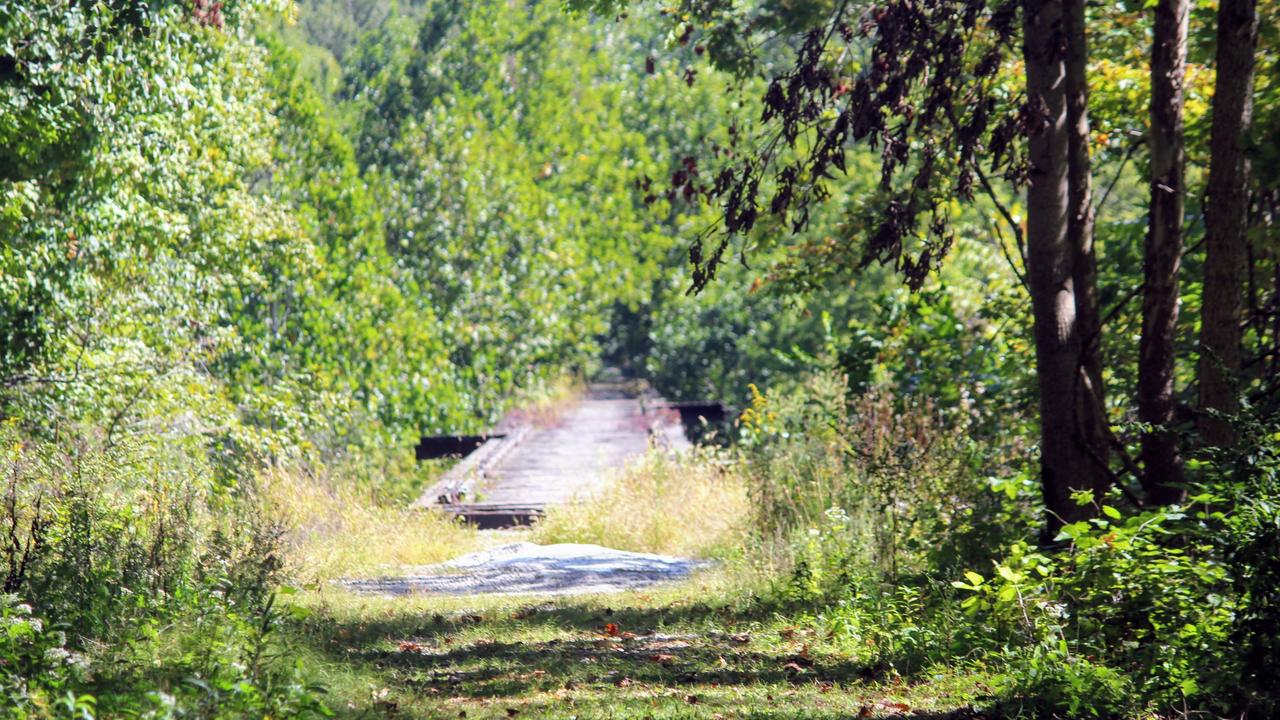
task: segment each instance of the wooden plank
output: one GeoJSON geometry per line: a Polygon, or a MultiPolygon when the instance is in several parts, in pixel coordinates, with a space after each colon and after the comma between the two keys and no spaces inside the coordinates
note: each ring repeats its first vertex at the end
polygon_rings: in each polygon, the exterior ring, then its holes
{"type": "Polygon", "coordinates": [[[537,427],[525,425],[513,428],[507,435],[490,439],[461,461],[418,499],[416,507],[434,506],[483,528],[529,524],[541,516],[548,505],[568,503],[575,498],[607,491],[609,480],[625,465],[655,447],[674,453],[690,446],[680,416],[687,413],[723,417],[723,406],[713,403],[698,403],[686,408],[615,385],[597,385],[553,423],[537,427]]]}
{"type": "Polygon", "coordinates": [[[476,487],[485,480],[487,471],[521,443],[529,433],[528,426],[520,426],[503,435],[494,436],[451,468],[434,484],[425,490],[411,506],[420,508],[441,504],[455,504],[475,494],[476,487]]]}
{"type": "Polygon", "coordinates": [[[476,450],[489,440],[503,436],[501,435],[436,435],[434,436],[422,436],[415,448],[415,457],[418,461],[451,457],[465,457],[476,450]]]}
{"type": "Polygon", "coordinates": [[[443,506],[443,511],[454,517],[459,518],[481,529],[495,529],[531,525],[536,520],[544,515],[544,507],[540,505],[532,505],[481,503],[463,503],[443,506]]]}

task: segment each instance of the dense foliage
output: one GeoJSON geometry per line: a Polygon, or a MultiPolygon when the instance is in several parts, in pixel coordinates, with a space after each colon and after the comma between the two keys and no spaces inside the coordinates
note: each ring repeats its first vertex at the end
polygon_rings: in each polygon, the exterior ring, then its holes
{"type": "MultiPolygon", "coordinates": [[[[1097,179],[1087,246],[1097,276],[1077,275],[1098,324],[1068,364],[1096,381],[1098,432],[1091,472],[1104,479],[1056,506],[1040,463],[1046,448],[1045,368],[1028,202],[1022,197],[1036,116],[1026,96],[1022,2],[687,2],[673,8],[612,1],[561,3],[426,0],[10,0],[0,5],[0,714],[6,717],[313,717],[334,713],[291,653],[286,627],[304,612],[279,600],[304,578],[290,555],[307,501],[330,526],[356,501],[399,512],[433,468],[413,466],[410,447],[421,433],[484,431],[520,400],[613,364],[673,399],[726,400],[742,412],[714,463],[736,463],[748,481],[753,549],[784,569],[761,604],[816,626],[875,677],[927,678],[930,668],[968,662],[1000,680],[983,702],[997,713],[1073,717],[1205,712],[1270,717],[1280,710],[1269,670],[1279,664],[1280,435],[1276,435],[1280,281],[1275,225],[1278,103],[1273,20],[1263,21],[1250,134],[1247,230],[1231,403],[1201,403],[1201,379],[1224,364],[1203,340],[1202,310],[1223,294],[1206,270],[1205,188],[1213,161],[1214,19],[1207,6],[1191,12],[1184,92],[1187,221],[1172,274],[1163,416],[1152,418],[1139,390],[1150,373],[1153,264],[1149,240],[1150,29],[1140,3],[1089,7],[1087,158],[1097,179]],[[1151,478],[1153,437],[1171,453],[1178,477],[1151,478]],[[1218,422],[1233,440],[1215,448],[1203,426],[1218,422]]],[[[658,479],[637,473],[629,493],[640,499],[658,479]]],[[[462,532],[433,516],[417,529],[462,532]]],[[[564,516],[543,533],[581,531],[564,516]]]]}

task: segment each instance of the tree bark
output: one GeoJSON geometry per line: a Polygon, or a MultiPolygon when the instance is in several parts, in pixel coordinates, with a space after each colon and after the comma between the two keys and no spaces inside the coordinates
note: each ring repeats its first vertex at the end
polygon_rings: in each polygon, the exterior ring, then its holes
{"type": "Polygon", "coordinates": [[[1077,416],[1077,428],[1089,456],[1101,471],[1107,469],[1108,455],[1105,398],[1100,350],[1102,329],[1097,297],[1097,259],[1094,251],[1095,229],[1095,210],[1093,204],[1087,74],[1087,46],[1085,0],[1063,0],[1066,19],[1066,83],[1068,118],[1068,166],[1069,202],[1068,243],[1073,254],[1073,282],[1077,319],[1082,340],[1075,393],[1081,406],[1077,416]]]}
{"type": "Polygon", "coordinates": [[[1240,366],[1242,290],[1246,244],[1249,164],[1243,147],[1252,116],[1252,96],[1258,29],[1257,0],[1221,0],[1218,13],[1216,72],[1210,145],[1210,164],[1206,208],[1206,250],[1200,342],[1201,352],[1198,368],[1201,416],[1199,427],[1202,440],[1209,446],[1227,447],[1235,442],[1235,431],[1221,415],[1234,413],[1237,408],[1236,380],[1240,366]]]}
{"type": "MultiPolygon", "coordinates": [[[[1088,387],[1088,349],[1080,317],[1097,316],[1087,287],[1077,291],[1077,276],[1088,277],[1092,247],[1081,245],[1071,211],[1081,196],[1081,187],[1072,188],[1072,134],[1080,128],[1072,123],[1068,103],[1068,68],[1074,52],[1083,53],[1083,37],[1075,28],[1064,0],[1023,0],[1024,50],[1029,110],[1027,220],[1028,278],[1032,298],[1041,426],[1041,483],[1047,514],[1044,540],[1051,540],[1062,525],[1093,515],[1094,506],[1077,504],[1071,497],[1074,490],[1090,491],[1096,500],[1108,484],[1104,458],[1097,458],[1098,447],[1090,445],[1088,428],[1102,427],[1101,407],[1094,402],[1098,388],[1088,387]]],[[[1075,171],[1087,175],[1087,169],[1076,166],[1075,171]]]]}
{"type": "Polygon", "coordinates": [[[1172,428],[1175,410],[1174,388],[1176,327],[1179,314],[1179,271],[1182,252],[1185,187],[1184,171],[1185,163],[1183,104],[1189,9],[1189,0],[1159,0],[1155,9],[1151,61],[1150,206],[1144,256],[1143,320],[1138,369],[1138,417],[1153,428],[1142,437],[1143,490],[1149,504],[1164,505],[1182,501],[1182,465],[1176,436],[1172,428]]]}

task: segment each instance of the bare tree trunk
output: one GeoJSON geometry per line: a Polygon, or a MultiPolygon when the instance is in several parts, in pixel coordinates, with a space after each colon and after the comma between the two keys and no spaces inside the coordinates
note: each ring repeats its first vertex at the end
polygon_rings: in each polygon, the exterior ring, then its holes
{"type": "Polygon", "coordinates": [[[1107,467],[1108,455],[1105,398],[1100,350],[1102,328],[1097,298],[1097,260],[1094,252],[1095,220],[1092,191],[1092,172],[1089,148],[1090,125],[1088,112],[1087,51],[1085,0],[1063,0],[1068,35],[1066,49],[1066,83],[1068,118],[1068,162],[1069,204],[1068,243],[1073,253],[1073,282],[1081,345],[1075,399],[1080,406],[1077,416],[1077,429],[1090,458],[1102,471],[1107,467]]]}
{"type": "Polygon", "coordinates": [[[1231,414],[1237,409],[1236,379],[1240,366],[1242,286],[1246,245],[1249,164],[1243,147],[1252,116],[1252,92],[1258,31],[1257,0],[1221,0],[1218,15],[1215,88],[1212,113],[1211,152],[1206,209],[1206,251],[1200,343],[1201,353],[1198,370],[1202,416],[1199,429],[1203,440],[1209,446],[1230,446],[1236,437],[1231,425],[1214,413],[1231,414]]]}
{"type": "Polygon", "coordinates": [[[1159,505],[1175,503],[1183,499],[1181,460],[1176,436],[1170,427],[1175,413],[1174,389],[1176,328],[1179,312],[1179,271],[1182,252],[1185,187],[1184,171],[1185,163],[1183,103],[1189,8],[1189,0],[1159,0],[1155,10],[1151,64],[1150,207],[1144,257],[1143,325],[1140,347],[1137,400],[1139,419],[1153,428],[1142,437],[1143,485],[1147,502],[1159,505]]]}
{"type": "Polygon", "coordinates": [[[1063,0],[1024,0],[1024,51],[1029,109],[1034,120],[1028,135],[1029,182],[1027,192],[1028,279],[1033,305],[1041,429],[1041,481],[1047,513],[1045,539],[1051,539],[1063,523],[1091,516],[1094,507],[1077,505],[1070,495],[1080,489],[1097,495],[1107,485],[1106,469],[1087,440],[1086,428],[1101,425],[1100,407],[1094,404],[1095,388],[1082,388],[1082,378],[1088,377],[1086,341],[1081,325],[1081,311],[1095,313],[1088,292],[1078,293],[1075,285],[1083,249],[1072,244],[1071,136],[1073,128],[1068,107],[1067,75],[1072,43],[1083,43],[1083,38],[1074,32],[1063,0]]]}

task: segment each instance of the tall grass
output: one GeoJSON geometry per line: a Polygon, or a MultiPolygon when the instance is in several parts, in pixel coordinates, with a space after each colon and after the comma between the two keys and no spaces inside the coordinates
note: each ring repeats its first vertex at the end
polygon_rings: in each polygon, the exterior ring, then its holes
{"type": "Polygon", "coordinates": [[[283,526],[285,573],[295,582],[306,584],[365,574],[393,574],[400,567],[441,562],[465,551],[475,543],[475,531],[432,510],[409,510],[405,499],[411,492],[386,490],[378,484],[353,478],[343,467],[297,466],[266,471],[260,480],[265,512],[283,526]]]}
{"type": "Polygon", "coordinates": [[[101,428],[63,426],[54,438],[24,432],[16,422],[0,423],[0,567],[0,718],[93,717],[316,717],[324,713],[315,696],[290,666],[276,662],[274,591],[278,566],[278,532],[253,501],[252,485],[228,481],[211,460],[208,439],[198,435],[121,435],[113,439],[101,428]]]}
{"type": "Polygon", "coordinates": [[[684,555],[720,556],[740,546],[751,515],[746,483],[732,457],[723,451],[701,449],[673,457],[656,451],[621,471],[605,491],[565,506],[554,507],[533,527],[532,538],[540,543],[592,543],[623,550],[684,555]]]}
{"type": "Polygon", "coordinates": [[[840,538],[844,551],[823,550],[838,562],[874,574],[884,572],[891,580],[901,572],[919,571],[938,563],[949,568],[969,566],[990,556],[989,542],[1018,532],[1034,518],[1020,508],[1001,503],[987,485],[987,476],[1015,474],[1027,452],[1019,442],[1000,444],[976,439],[970,431],[972,416],[967,407],[939,408],[926,398],[895,396],[887,390],[872,390],[853,396],[842,376],[828,373],[812,376],[797,392],[755,394],[752,406],[742,415],[740,448],[749,473],[755,528],[778,543],[816,531],[840,538]]]}

